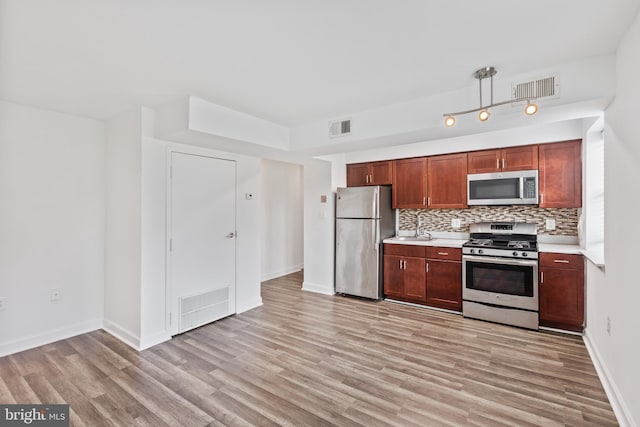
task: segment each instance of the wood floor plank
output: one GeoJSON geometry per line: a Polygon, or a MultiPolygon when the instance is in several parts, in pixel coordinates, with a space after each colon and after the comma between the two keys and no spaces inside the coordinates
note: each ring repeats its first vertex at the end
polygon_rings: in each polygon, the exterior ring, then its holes
{"type": "Polygon", "coordinates": [[[116,425],[121,426],[348,426],[520,426],[537,425],[615,426],[617,421],[581,338],[557,333],[537,332],[469,319],[453,314],[393,303],[301,292],[302,273],[296,273],[262,283],[263,306],[190,331],[140,353],[101,330],[0,358],[0,403],[69,403],[72,426],[116,425]]]}

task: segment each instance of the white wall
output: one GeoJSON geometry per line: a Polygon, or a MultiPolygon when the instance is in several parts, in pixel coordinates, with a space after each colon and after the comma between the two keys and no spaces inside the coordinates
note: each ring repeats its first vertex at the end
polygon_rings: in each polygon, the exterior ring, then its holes
{"type": "Polygon", "coordinates": [[[141,232],[141,119],[140,108],[123,113],[107,121],[105,158],[106,172],[106,214],[105,231],[106,235],[105,258],[104,328],[108,331],[136,349],[139,345],[140,330],[141,232]]]}
{"type": "Polygon", "coordinates": [[[141,250],[141,325],[140,348],[145,348],[169,338],[167,331],[168,321],[166,317],[166,257],[167,155],[168,149],[175,149],[196,154],[207,155],[236,161],[237,169],[237,190],[236,205],[237,209],[236,272],[236,309],[239,313],[261,305],[260,287],[261,245],[260,209],[261,187],[260,181],[261,171],[261,159],[165,141],[154,137],[154,110],[142,108],[142,163],[141,250]],[[245,200],[245,193],[254,193],[254,200],[245,200]]]}
{"type": "Polygon", "coordinates": [[[499,72],[495,78],[495,102],[510,99],[511,82],[557,75],[560,83],[560,98],[540,102],[540,110],[533,118],[522,114],[522,106],[515,107],[505,106],[492,109],[491,119],[486,122],[479,122],[474,114],[459,116],[455,128],[446,128],[443,124],[443,113],[473,108],[478,105],[478,85],[471,81],[459,83],[465,88],[455,91],[346,115],[352,119],[352,135],[330,139],[327,130],[328,123],[326,119],[304,124],[291,129],[291,146],[293,150],[306,150],[318,155],[337,151],[335,147],[340,145],[343,151],[365,150],[371,148],[468,135],[476,136],[486,132],[527,126],[533,123],[539,125],[586,116],[584,109],[603,109],[615,93],[615,59],[613,55],[604,55],[533,71],[524,75],[507,75],[499,72]]]}
{"type": "Polygon", "coordinates": [[[330,162],[319,160],[312,160],[305,163],[303,167],[304,193],[304,275],[303,290],[330,294],[334,294],[334,249],[335,201],[332,185],[332,166],[330,162]],[[321,204],[321,196],[326,196],[327,202],[321,204]]]}
{"type": "Polygon", "coordinates": [[[0,101],[0,297],[6,297],[6,309],[0,312],[0,356],[100,328],[103,316],[104,238],[104,126],[102,122],[0,101]],[[61,300],[54,302],[50,301],[50,288],[58,288],[61,300]]]}
{"type": "Polygon", "coordinates": [[[640,311],[637,306],[640,299],[640,281],[638,273],[637,244],[640,239],[640,228],[637,223],[640,210],[640,192],[635,188],[640,182],[640,123],[637,119],[637,103],[640,98],[640,54],[640,17],[637,16],[617,49],[616,79],[617,87],[615,100],[605,114],[605,252],[606,266],[604,272],[589,263],[587,273],[587,317],[586,340],[601,371],[601,377],[609,388],[612,403],[617,411],[621,424],[636,426],[640,424],[640,406],[637,401],[640,394],[640,370],[637,365],[640,358],[640,311]],[[606,332],[606,317],[611,320],[611,332],[606,332]]]}
{"type": "Polygon", "coordinates": [[[303,265],[303,170],[301,165],[262,159],[261,192],[260,196],[261,204],[261,280],[267,280],[300,270],[303,265]]]}
{"type": "Polygon", "coordinates": [[[436,140],[368,150],[346,154],[346,162],[349,163],[415,157],[495,148],[500,147],[543,143],[582,138],[583,134],[583,119],[576,119],[560,122],[484,133],[475,135],[461,136],[436,140]]]}

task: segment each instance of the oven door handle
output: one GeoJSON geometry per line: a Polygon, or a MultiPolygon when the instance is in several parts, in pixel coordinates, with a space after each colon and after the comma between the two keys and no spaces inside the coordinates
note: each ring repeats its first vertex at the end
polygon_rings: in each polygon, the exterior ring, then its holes
{"type": "Polygon", "coordinates": [[[485,263],[508,265],[523,266],[537,266],[538,262],[535,260],[525,260],[505,258],[499,258],[495,257],[483,256],[463,255],[463,261],[473,261],[485,263]]]}

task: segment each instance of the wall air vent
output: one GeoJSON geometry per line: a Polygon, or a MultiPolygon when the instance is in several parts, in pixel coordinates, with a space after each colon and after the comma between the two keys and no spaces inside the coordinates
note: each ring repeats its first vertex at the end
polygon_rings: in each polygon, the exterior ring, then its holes
{"type": "Polygon", "coordinates": [[[329,137],[332,138],[346,136],[351,134],[352,130],[351,123],[351,119],[343,119],[345,120],[331,121],[329,124],[329,137]]]}
{"type": "Polygon", "coordinates": [[[554,99],[559,97],[559,80],[557,76],[552,76],[523,82],[512,82],[512,100],[521,99],[534,98],[538,101],[550,99],[554,99]]]}
{"type": "Polygon", "coordinates": [[[179,311],[180,315],[179,324],[179,333],[195,328],[219,319],[228,315],[229,291],[229,286],[223,288],[185,297],[179,298],[179,311]]]}

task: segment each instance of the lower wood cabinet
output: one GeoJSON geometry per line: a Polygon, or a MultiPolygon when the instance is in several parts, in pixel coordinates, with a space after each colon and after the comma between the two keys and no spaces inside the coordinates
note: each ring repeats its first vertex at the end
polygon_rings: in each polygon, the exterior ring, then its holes
{"type": "Polygon", "coordinates": [[[427,252],[426,269],[427,273],[426,280],[426,304],[432,306],[457,311],[462,311],[462,274],[461,249],[441,247],[427,247],[427,252]]]}
{"type": "Polygon", "coordinates": [[[424,253],[424,247],[416,246],[385,244],[384,249],[385,253],[384,258],[384,292],[387,297],[419,303],[424,303],[426,300],[426,294],[425,281],[426,273],[424,253]]]}
{"type": "Polygon", "coordinates": [[[429,247],[410,245],[384,244],[384,293],[386,297],[393,299],[421,304],[457,311],[461,311],[461,249],[440,247],[429,247]]]}
{"type": "Polygon", "coordinates": [[[539,268],[540,272],[539,285],[539,321],[541,326],[582,332],[584,325],[584,261],[582,255],[574,255],[554,253],[540,253],[539,268]]]}

